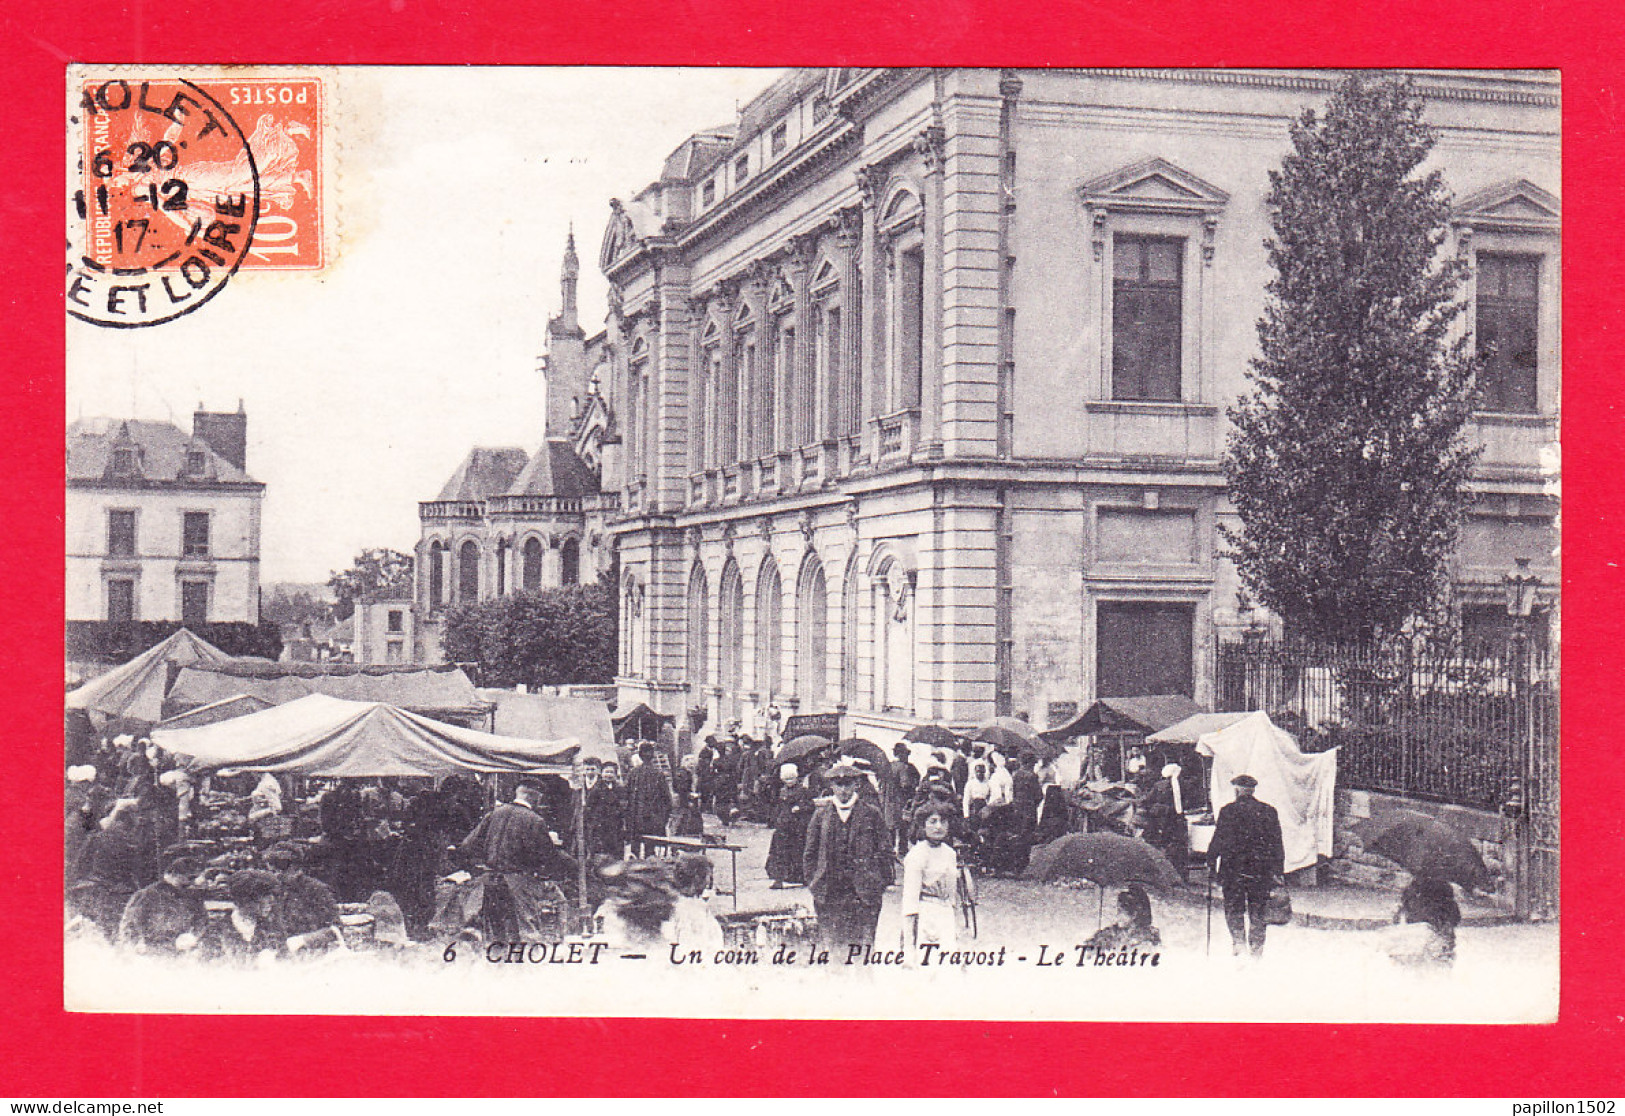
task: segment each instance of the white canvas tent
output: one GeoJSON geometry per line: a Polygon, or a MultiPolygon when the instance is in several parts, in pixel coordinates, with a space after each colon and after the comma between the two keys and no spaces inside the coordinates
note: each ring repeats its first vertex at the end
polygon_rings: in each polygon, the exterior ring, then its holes
{"type": "Polygon", "coordinates": [[[197,663],[225,663],[231,657],[185,628],[181,628],[140,655],[77,688],[66,696],[66,708],[84,710],[101,724],[110,719],[125,719],[156,723],[162,719],[162,706],[171,681],[170,666],[183,667],[197,663]]]}
{"type": "Polygon", "coordinates": [[[1210,794],[1215,812],[1235,798],[1231,778],[1246,773],[1258,779],[1257,798],[1276,808],[1282,825],[1286,872],[1314,866],[1320,856],[1333,856],[1333,816],[1337,758],[1336,749],[1314,754],[1303,753],[1292,736],[1274,724],[1265,712],[1260,711],[1249,714],[1224,729],[1203,734],[1196,743],[1199,754],[1212,757],[1210,794]]]}
{"type": "Polygon", "coordinates": [[[542,741],[500,736],[446,724],[383,703],[357,702],[314,694],[266,710],[194,729],[155,729],[151,738],[158,747],[186,759],[196,769],[226,768],[333,777],[437,776],[460,772],[541,772],[568,773],[579,743],[573,739],[542,741]]]}
{"type": "Polygon", "coordinates": [[[604,701],[592,698],[525,693],[502,689],[482,688],[475,691],[480,698],[494,706],[491,727],[499,735],[536,740],[574,739],[579,743],[579,758],[593,757],[605,761],[616,761],[617,754],[610,712],[604,701]]]}

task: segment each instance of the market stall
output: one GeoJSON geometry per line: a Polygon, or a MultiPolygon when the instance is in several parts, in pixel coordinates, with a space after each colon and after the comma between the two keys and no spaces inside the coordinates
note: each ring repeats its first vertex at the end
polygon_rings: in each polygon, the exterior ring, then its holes
{"type": "Polygon", "coordinates": [[[1265,712],[1260,711],[1247,714],[1227,727],[1201,735],[1196,748],[1201,754],[1211,757],[1210,790],[1215,813],[1235,797],[1231,778],[1244,772],[1257,780],[1256,798],[1275,807],[1281,823],[1286,871],[1290,872],[1314,866],[1320,857],[1333,856],[1333,814],[1338,749],[1312,754],[1302,752],[1293,736],[1276,726],[1265,712]]]}
{"type": "Polygon", "coordinates": [[[1123,782],[1131,776],[1132,757],[1138,752],[1154,775],[1161,767],[1145,751],[1146,737],[1205,710],[1185,694],[1100,698],[1067,723],[1039,734],[1041,738],[1066,747],[1083,738],[1092,738],[1092,744],[1083,760],[1080,778],[1082,782],[1123,782]]]}
{"type": "Polygon", "coordinates": [[[195,665],[227,663],[231,657],[184,627],[129,661],[87,682],[66,695],[67,709],[85,711],[98,729],[111,721],[122,720],[155,724],[163,718],[163,706],[176,670],[195,665]]]}
{"type": "Polygon", "coordinates": [[[277,706],[314,694],[355,702],[383,703],[419,715],[468,726],[486,722],[491,706],[479,696],[465,672],[453,666],[435,667],[358,666],[341,664],[297,664],[238,659],[187,666],[179,671],[164,703],[164,713],[170,717],[231,697],[247,695],[277,706]]]}

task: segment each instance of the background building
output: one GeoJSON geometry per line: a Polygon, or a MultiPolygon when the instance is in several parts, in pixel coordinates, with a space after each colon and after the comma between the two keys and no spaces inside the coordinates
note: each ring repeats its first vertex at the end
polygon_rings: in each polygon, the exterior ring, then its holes
{"type": "MultiPolygon", "coordinates": [[[[1055,725],[1093,697],[1182,692],[1211,703],[1217,638],[1251,623],[1215,530],[1231,513],[1220,471],[1228,405],[1241,396],[1265,298],[1268,173],[1287,151],[1289,122],[1327,100],[1340,75],[1323,71],[801,69],[778,79],[730,124],[690,136],[636,197],[614,202],[599,261],[612,286],[602,389],[577,419],[574,448],[622,498],[616,532],[621,595],[621,696],[674,714],[701,702],[723,720],[769,702],[803,713],[845,710],[848,730],[878,741],[922,719],[966,723],[1004,712],[1055,725]]],[[[1500,580],[1518,556],[1530,558],[1543,579],[1547,620],[1555,613],[1555,505],[1542,464],[1557,442],[1559,386],[1559,96],[1555,74],[1480,71],[1413,74],[1440,137],[1433,156],[1460,203],[1449,246],[1473,261],[1467,328],[1496,345],[1470,435],[1484,447],[1455,569],[1456,605],[1468,626],[1501,623],[1500,580]]],[[[484,586],[492,555],[479,549],[467,587],[484,586]]]]}
{"type": "Polygon", "coordinates": [[[68,427],[66,478],[66,620],[70,621],[178,621],[189,624],[259,621],[261,516],[264,486],[246,473],[246,414],[205,412],[199,405],[190,436],[170,423],[132,420],[79,420],[68,427]]]}
{"type": "Polygon", "coordinates": [[[577,291],[579,264],[572,235],[567,242],[561,278],[562,309],[549,323],[541,370],[547,382],[543,443],[533,455],[518,447],[474,447],[436,497],[420,504],[420,539],[415,551],[417,624],[409,653],[416,661],[439,662],[443,611],[450,604],[597,580],[612,564],[612,545],[604,520],[618,503],[616,493],[602,491],[596,458],[585,461],[570,442],[572,430],[585,423],[596,384],[592,373],[602,357],[604,334],[588,339],[578,322],[577,291]]]}

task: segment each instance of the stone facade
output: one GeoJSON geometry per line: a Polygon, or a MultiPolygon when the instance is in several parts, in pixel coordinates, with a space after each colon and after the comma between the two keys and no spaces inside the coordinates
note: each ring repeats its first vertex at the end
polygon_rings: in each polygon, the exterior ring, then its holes
{"type": "Polygon", "coordinates": [[[588,423],[596,364],[602,359],[603,334],[588,339],[579,324],[576,298],[579,264],[572,235],[567,243],[561,277],[562,309],[547,326],[547,348],[540,365],[548,386],[542,445],[533,455],[518,447],[474,447],[434,500],[420,503],[420,539],[415,551],[417,586],[409,654],[413,661],[440,663],[444,609],[451,604],[596,580],[609,569],[614,555],[604,519],[618,504],[616,495],[600,486],[598,458],[583,460],[571,442],[571,434],[588,423]]]}
{"type": "Polygon", "coordinates": [[[65,523],[66,548],[65,613],[67,621],[259,622],[261,524],[264,486],[246,473],[246,414],[206,412],[198,408],[190,436],[170,423],[132,420],[80,420],[68,427],[65,523]]]}
{"type": "MultiPolygon", "coordinates": [[[[1253,619],[1238,606],[1236,572],[1222,556],[1216,526],[1232,516],[1219,470],[1228,406],[1242,394],[1265,296],[1268,174],[1287,151],[1289,121],[1326,101],[1337,77],[1320,71],[1007,70],[793,70],[743,108],[734,127],[694,135],[667,159],[658,179],[628,201],[614,201],[599,261],[612,286],[602,386],[575,438],[579,454],[604,461],[604,486],[622,497],[615,532],[622,604],[620,696],[673,714],[703,703],[717,721],[772,703],[787,712],[846,712],[846,730],[883,743],[921,719],[965,723],[1008,712],[1053,725],[1098,695],[1182,691],[1212,702],[1214,640],[1253,619]]],[[[1526,72],[1414,74],[1440,136],[1434,156],[1461,205],[1449,245],[1481,265],[1533,276],[1516,309],[1533,323],[1526,400],[1474,420],[1484,450],[1455,577],[1462,608],[1493,609],[1512,557],[1528,557],[1555,592],[1555,497],[1547,491],[1558,425],[1559,111],[1556,77],[1526,72]]],[[[1474,289],[1474,311],[1502,312],[1474,289]]]]}

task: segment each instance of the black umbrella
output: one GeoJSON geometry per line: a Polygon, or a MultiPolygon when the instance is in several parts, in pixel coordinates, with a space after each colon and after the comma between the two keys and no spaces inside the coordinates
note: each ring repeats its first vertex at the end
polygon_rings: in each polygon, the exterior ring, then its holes
{"type": "Polygon", "coordinates": [[[827,738],[813,734],[808,734],[794,738],[780,746],[775,754],[774,763],[779,764],[799,761],[807,756],[832,746],[833,742],[827,738]]]}
{"type": "Polygon", "coordinates": [[[964,739],[945,726],[927,723],[915,726],[902,738],[904,742],[922,743],[934,748],[943,747],[954,749],[964,739]]]}
{"type": "Polygon", "coordinates": [[[1178,873],[1164,855],[1142,840],[1110,833],[1065,834],[1031,852],[1026,877],[1039,880],[1080,879],[1095,883],[1099,889],[1097,900],[1097,921],[1103,921],[1104,888],[1130,883],[1143,883],[1158,887],[1172,887],[1181,882],[1178,873]]]}
{"type": "Polygon", "coordinates": [[[1039,740],[1037,732],[1030,724],[1013,717],[1000,717],[978,726],[971,734],[971,740],[990,744],[1004,754],[1014,754],[1024,746],[1036,744],[1039,740]]]}
{"type": "Polygon", "coordinates": [[[1357,828],[1366,850],[1393,861],[1417,877],[1457,882],[1468,889],[1487,889],[1491,882],[1490,875],[1477,849],[1468,838],[1447,824],[1420,812],[1400,809],[1363,822],[1357,828]]]}
{"type": "Polygon", "coordinates": [[[870,741],[859,738],[849,738],[839,742],[836,748],[837,754],[852,757],[866,762],[877,776],[883,775],[888,770],[890,760],[882,749],[870,741]]]}
{"type": "Polygon", "coordinates": [[[1032,850],[1026,877],[1047,881],[1066,878],[1087,880],[1103,887],[1138,882],[1160,887],[1171,887],[1181,883],[1178,873],[1163,854],[1142,840],[1110,833],[1072,833],[1032,850]]]}

